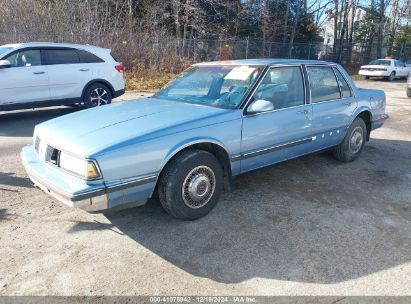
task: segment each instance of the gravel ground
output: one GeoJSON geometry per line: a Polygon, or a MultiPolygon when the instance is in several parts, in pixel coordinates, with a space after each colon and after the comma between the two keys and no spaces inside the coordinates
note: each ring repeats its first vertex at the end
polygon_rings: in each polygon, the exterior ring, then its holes
{"type": "MultiPolygon", "coordinates": [[[[411,295],[411,100],[405,96],[405,82],[359,81],[358,86],[384,89],[388,97],[387,111],[390,117],[384,127],[374,132],[362,155],[357,161],[347,164],[339,163],[327,154],[318,154],[291,161],[239,177],[235,181],[233,192],[225,194],[214,210],[206,217],[193,222],[183,222],[170,218],[154,200],[141,207],[104,214],[89,214],[80,210],[69,208],[28,184],[18,153],[24,145],[31,143],[31,136],[35,124],[76,110],[71,108],[58,108],[5,113],[0,114],[0,295],[355,295],[411,295]]],[[[127,93],[122,99],[138,98],[140,93],[127,93]]]]}

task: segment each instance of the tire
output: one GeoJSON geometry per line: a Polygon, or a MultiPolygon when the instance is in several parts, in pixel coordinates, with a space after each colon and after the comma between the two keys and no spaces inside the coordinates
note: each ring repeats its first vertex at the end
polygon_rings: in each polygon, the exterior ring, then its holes
{"type": "Polygon", "coordinates": [[[214,155],[206,151],[200,150],[187,150],[178,154],[167,164],[160,177],[158,187],[159,200],[166,212],[176,218],[186,220],[192,220],[200,218],[209,213],[218,201],[222,191],[223,181],[223,171],[221,165],[214,155]]]}
{"type": "Polygon", "coordinates": [[[387,77],[388,81],[393,81],[395,78],[395,72],[394,71],[392,72],[391,73],[388,77],[388,79],[387,77]]]}
{"type": "Polygon", "coordinates": [[[353,161],[358,158],[361,153],[365,143],[367,134],[367,129],[364,120],[360,118],[356,118],[351,125],[347,131],[346,135],[343,141],[339,145],[334,148],[333,153],[334,157],[339,160],[343,162],[349,162],[353,161]]]}
{"type": "Polygon", "coordinates": [[[84,105],[88,108],[90,108],[105,105],[110,104],[112,100],[112,94],[110,89],[105,85],[101,83],[96,83],[89,85],[85,91],[83,98],[84,105]]]}
{"type": "Polygon", "coordinates": [[[364,77],[366,80],[370,79],[370,76],[366,76],[364,77]]]}
{"type": "Polygon", "coordinates": [[[411,88],[408,88],[407,91],[407,96],[410,97],[411,97],[411,88]]]}

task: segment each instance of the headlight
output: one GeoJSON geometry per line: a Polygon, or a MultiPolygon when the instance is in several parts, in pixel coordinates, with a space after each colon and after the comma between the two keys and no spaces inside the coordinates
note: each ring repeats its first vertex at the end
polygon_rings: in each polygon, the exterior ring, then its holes
{"type": "Polygon", "coordinates": [[[59,166],[64,169],[87,179],[93,179],[100,178],[101,176],[97,167],[97,165],[94,161],[90,160],[86,160],[61,151],[59,159],[59,166]]]}

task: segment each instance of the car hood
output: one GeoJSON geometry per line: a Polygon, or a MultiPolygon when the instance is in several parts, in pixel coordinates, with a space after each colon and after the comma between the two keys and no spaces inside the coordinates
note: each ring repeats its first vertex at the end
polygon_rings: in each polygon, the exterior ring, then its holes
{"type": "Polygon", "coordinates": [[[53,147],[68,151],[80,156],[89,157],[113,145],[138,138],[142,141],[207,125],[240,118],[241,110],[226,109],[189,103],[153,98],[146,98],[131,101],[123,102],[77,112],[56,118],[37,125],[33,134],[53,147]]]}

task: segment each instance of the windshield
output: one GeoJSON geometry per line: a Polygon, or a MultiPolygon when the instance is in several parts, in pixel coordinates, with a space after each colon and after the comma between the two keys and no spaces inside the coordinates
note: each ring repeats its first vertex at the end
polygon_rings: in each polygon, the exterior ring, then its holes
{"type": "Polygon", "coordinates": [[[1,55],[6,52],[12,49],[10,48],[0,47],[0,55],[1,55]]]}
{"type": "Polygon", "coordinates": [[[263,69],[263,66],[251,66],[243,65],[239,66],[229,65],[218,65],[214,66],[194,66],[184,73],[182,75],[159,91],[154,97],[188,102],[228,108],[235,108],[240,104],[248,90],[254,83],[263,69]]]}
{"type": "Polygon", "coordinates": [[[391,65],[391,61],[389,60],[374,60],[370,62],[369,65],[378,65],[389,66],[391,65]]]}

